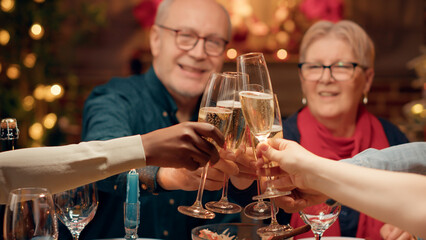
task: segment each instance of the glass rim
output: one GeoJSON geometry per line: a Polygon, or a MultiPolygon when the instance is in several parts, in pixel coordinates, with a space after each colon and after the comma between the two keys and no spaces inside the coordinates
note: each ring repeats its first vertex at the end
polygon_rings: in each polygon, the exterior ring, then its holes
{"type": "Polygon", "coordinates": [[[263,58],[264,58],[264,54],[261,52],[251,52],[243,54],[242,54],[237,57],[237,58],[241,58],[240,59],[244,57],[245,58],[253,58],[261,56],[263,58]]]}
{"type": "Polygon", "coordinates": [[[41,187],[20,187],[22,188],[17,188],[10,191],[10,194],[23,194],[30,195],[40,193],[46,193],[51,194],[50,192],[47,188],[41,187]],[[30,193],[30,191],[34,191],[32,190],[38,190],[33,193],[30,193]],[[28,193],[23,192],[25,191],[28,191],[28,193]]]}

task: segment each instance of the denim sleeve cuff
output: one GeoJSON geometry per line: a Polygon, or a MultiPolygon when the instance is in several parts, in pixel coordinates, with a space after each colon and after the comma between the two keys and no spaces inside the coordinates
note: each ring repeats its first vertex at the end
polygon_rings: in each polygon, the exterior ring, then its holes
{"type": "Polygon", "coordinates": [[[142,192],[145,192],[153,194],[157,194],[160,189],[157,187],[159,187],[157,183],[157,176],[159,168],[160,167],[154,166],[147,166],[143,168],[141,168],[138,170],[140,182],[140,185],[142,192]]]}

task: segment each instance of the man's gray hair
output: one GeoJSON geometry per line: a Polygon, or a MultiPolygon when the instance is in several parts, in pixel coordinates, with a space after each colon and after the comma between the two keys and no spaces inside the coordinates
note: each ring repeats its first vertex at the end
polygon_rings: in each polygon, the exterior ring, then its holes
{"type": "MultiPolygon", "coordinates": [[[[170,7],[175,0],[163,0],[159,5],[157,11],[155,20],[155,24],[163,24],[168,14],[168,11],[170,7]]],[[[227,35],[228,40],[231,39],[232,33],[232,27],[230,17],[228,12],[224,6],[222,4],[218,3],[217,3],[222,9],[224,12],[227,18],[228,26],[228,37],[227,35]]],[[[202,0],[198,0],[200,1],[202,0]]]]}

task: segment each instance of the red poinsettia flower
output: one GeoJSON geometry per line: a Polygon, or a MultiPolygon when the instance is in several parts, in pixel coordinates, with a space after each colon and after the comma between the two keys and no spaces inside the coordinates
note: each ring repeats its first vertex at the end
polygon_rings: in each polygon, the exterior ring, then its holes
{"type": "Polygon", "coordinates": [[[302,13],[304,13],[307,18],[311,20],[327,20],[335,22],[340,21],[343,17],[343,4],[344,6],[343,0],[304,0],[300,5],[300,9],[302,13]]]}
{"type": "Polygon", "coordinates": [[[161,0],[142,0],[139,4],[135,6],[133,10],[133,14],[139,23],[142,27],[147,29],[151,27],[154,23],[157,9],[159,4],[160,4],[161,0]]]}

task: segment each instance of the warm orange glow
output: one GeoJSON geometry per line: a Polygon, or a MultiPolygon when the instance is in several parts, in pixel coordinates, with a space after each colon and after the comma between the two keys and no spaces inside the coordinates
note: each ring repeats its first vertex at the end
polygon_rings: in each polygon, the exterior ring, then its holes
{"type": "Polygon", "coordinates": [[[34,107],[35,101],[34,97],[31,96],[29,95],[25,97],[22,102],[23,108],[25,111],[29,111],[33,109],[34,107]]]}
{"type": "Polygon", "coordinates": [[[51,86],[50,90],[51,94],[55,96],[57,98],[58,98],[62,97],[64,93],[63,88],[60,84],[55,84],[51,86]]]}
{"type": "Polygon", "coordinates": [[[13,0],[1,0],[0,2],[0,6],[2,11],[7,12],[11,11],[14,7],[15,5],[15,1],[13,0]]]}
{"type": "Polygon", "coordinates": [[[13,65],[10,65],[6,72],[7,77],[10,79],[14,80],[18,78],[19,78],[20,74],[20,69],[19,65],[15,64],[11,64],[13,65]]]}
{"type": "Polygon", "coordinates": [[[416,115],[421,114],[424,110],[424,108],[422,104],[418,103],[416,104],[414,104],[411,108],[411,112],[416,115]]]}
{"type": "Polygon", "coordinates": [[[36,98],[34,99],[40,100],[44,99],[45,95],[45,86],[43,85],[38,85],[35,89],[33,93],[33,96],[36,98]]]}
{"type": "Polygon", "coordinates": [[[42,124],[38,123],[34,123],[34,124],[30,126],[29,131],[29,136],[34,140],[40,140],[42,137],[44,133],[44,130],[42,124]]]}
{"type": "Polygon", "coordinates": [[[44,34],[44,28],[38,23],[34,23],[31,27],[29,33],[30,37],[34,39],[34,40],[38,40],[42,38],[44,34]]]}
{"type": "Polygon", "coordinates": [[[46,129],[52,129],[55,125],[57,121],[57,115],[53,113],[50,113],[46,115],[43,120],[43,124],[46,129]]]}
{"type": "Polygon", "coordinates": [[[278,53],[276,54],[279,59],[282,60],[286,59],[288,55],[287,51],[284,49],[280,49],[276,52],[278,53]]]}
{"type": "Polygon", "coordinates": [[[10,36],[9,32],[3,29],[1,29],[0,32],[0,44],[4,46],[4,45],[8,44],[8,43],[10,40],[10,36]]]}
{"type": "Polygon", "coordinates": [[[238,53],[237,53],[236,49],[232,48],[230,49],[228,49],[226,54],[229,59],[234,59],[236,58],[238,53]]]}
{"type": "Polygon", "coordinates": [[[26,55],[23,61],[23,63],[26,67],[30,68],[34,67],[35,64],[37,59],[36,55],[34,53],[30,53],[26,55]]]}
{"type": "Polygon", "coordinates": [[[38,3],[42,3],[46,1],[44,0],[34,0],[34,2],[38,3]]]}

